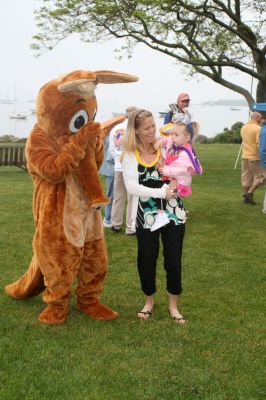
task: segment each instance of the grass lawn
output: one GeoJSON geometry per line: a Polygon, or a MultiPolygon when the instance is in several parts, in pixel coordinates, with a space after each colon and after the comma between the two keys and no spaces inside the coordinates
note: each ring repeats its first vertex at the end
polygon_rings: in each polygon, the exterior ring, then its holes
{"type": "Polygon", "coordinates": [[[31,243],[33,235],[33,223],[31,207],[32,185],[30,175],[16,168],[0,168],[0,278],[1,290],[0,294],[1,310],[0,399],[5,400],[66,400],[138,400],[257,400],[266,398],[265,375],[265,292],[266,215],[261,212],[265,188],[259,188],[255,194],[256,206],[246,205],[242,202],[240,184],[240,167],[233,169],[239,145],[198,145],[197,152],[204,169],[204,175],[193,178],[193,195],[184,202],[189,211],[183,254],[183,292],[180,309],[189,320],[188,324],[182,327],[172,321],[168,312],[164,273],[160,256],[158,264],[158,289],[155,300],[156,304],[152,317],[146,322],[137,320],[136,313],[144,305],[135,264],[136,256],[136,238],[114,233],[106,229],[106,236],[109,252],[109,270],[101,300],[121,313],[120,318],[111,322],[94,321],[75,310],[75,296],[73,291],[69,318],[63,326],[47,326],[37,323],[37,317],[44,307],[41,296],[25,301],[18,301],[5,296],[3,287],[21,276],[27,268],[31,258],[31,243]]]}

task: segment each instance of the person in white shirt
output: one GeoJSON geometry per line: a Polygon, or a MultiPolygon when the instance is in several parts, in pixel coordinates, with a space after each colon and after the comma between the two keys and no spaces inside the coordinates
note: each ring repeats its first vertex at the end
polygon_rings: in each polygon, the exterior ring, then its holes
{"type": "Polygon", "coordinates": [[[135,106],[131,106],[126,109],[126,120],[120,124],[116,125],[110,132],[109,147],[109,153],[113,156],[114,160],[114,169],[115,173],[114,184],[113,201],[112,206],[111,219],[112,231],[116,233],[120,233],[123,222],[123,217],[125,205],[127,199],[126,222],[126,235],[135,235],[135,229],[132,229],[132,196],[127,194],[127,191],[124,183],[122,167],[121,160],[122,149],[123,145],[123,139],[126,132],[127,124],[127,118],[129,113],[137,109],[135,106]]]}
{"type": "Polygon", "coordinates": [[[106,228],[110,228],[112,227],[111,220],[111,214],[113,198],[114,186],[114,178],[115,174],[114,169],[114,159],[112,155],[110,154],[109,149],[109,142],[110,138],[108,134],[104,140],[104,159],[101,167],[99,171],[99,173],[105,177],[106,183],[106,195],[110,200],[110,202],[106,205],[105,209],[105,213],[103,222],[103,226],[106,228]]]}

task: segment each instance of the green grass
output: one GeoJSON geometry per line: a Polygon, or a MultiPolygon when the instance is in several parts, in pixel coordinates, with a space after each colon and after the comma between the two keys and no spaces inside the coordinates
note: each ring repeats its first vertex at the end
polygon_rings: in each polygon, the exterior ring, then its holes
{"type": "Polygon", "coordinates": [[[120,318],[111,322],[94,321],[75,310],[75,296],[73,291],[69,318],[64,325],[51,327],[39,324],[36,319],[44,306],[41,296],[25,301],[16,301],[4,295],[3,287],[17,278],[26,270],[31,258],[31,243],[33,235],[33,224],[31,207],[32,183],[29,174],[15,168],[0,168],[0,256],[1,311],[0,398],[4,400],[27,399],[72,400],[193,400],[257,400],[265,398],[265,291],[266,217],[261,211],[265,188],[259,188],[255,195],[256,206],[242,204],[240,184],[240,165],[235,172],[233,166],[239,149],[239,145],[199,145],[196,150],[204,168],[203,176],[193,178],[193,195],[184,202],[190,212],[186,231],[183,259],[183,292],[180,309],[190,320],[184,328],[172,322],[168,313],[164,274],[161,256],[158,265],[158,289],[155,300],[156,304],[152,317],[146,323],[136,319],[136,312],[142,307],[143,297],[140,291],[135,263],[136,257],[136,238],[106,231],[109,254],[109,270],[101,300],[120,312],[120,318]]]}

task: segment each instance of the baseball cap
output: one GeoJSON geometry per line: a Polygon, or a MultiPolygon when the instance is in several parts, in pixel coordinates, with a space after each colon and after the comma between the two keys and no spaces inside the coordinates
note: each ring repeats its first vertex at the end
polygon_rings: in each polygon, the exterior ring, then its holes
{"type": "Polygon", "coordinates": [[[180,93],[178,96],[177,100],[179,101],[186,100],[190,100],[190,98],[189,94],[185,93],[180,93]]]}

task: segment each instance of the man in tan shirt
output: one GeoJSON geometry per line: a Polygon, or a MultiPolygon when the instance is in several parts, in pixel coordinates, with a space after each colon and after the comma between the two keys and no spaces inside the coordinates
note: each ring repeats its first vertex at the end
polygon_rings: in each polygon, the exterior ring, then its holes
{"type": "Polygon", "coordinates": [[[253,199],[253,194],[258,187],[265,181],[264,173],[263,169],[260,164],[259,157],[258,149],[261,126],[263,118],[259,112],[253,112],[249,121],[241,128],[242,146],[243,144],[242,153],[241,180],[242,187],[243,191],[244,203],[256,205],[253,199]]]}

